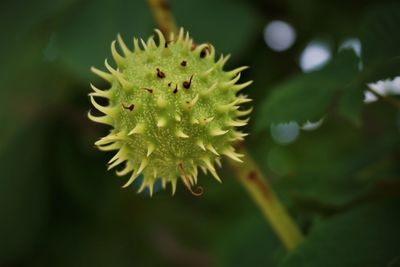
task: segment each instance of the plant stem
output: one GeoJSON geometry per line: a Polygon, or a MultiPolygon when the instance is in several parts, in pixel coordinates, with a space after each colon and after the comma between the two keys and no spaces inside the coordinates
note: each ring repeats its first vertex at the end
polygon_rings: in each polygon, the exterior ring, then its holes
{"type": "MultiPolygon", "coordinates": [[[[230,160],[229,162],[239,180],[249,193],[253,200],[259,207],[265,217],[288,250],[293,250],[302,241],[303,237],[297,226],[291,218],[269,185],[255,162],[251,158],[242,143],[238,150],[244,155],[244,163],[240,163],[230,160]]],[[[154,17],[158,26],[165,36],[169,36],[171,32],[177,33],[177,28],[167,0],[147,0],[154,17]]]]}
{"type": "Polygon", "coordinates": [[[392,97],[379,94],[379,93],[372,89],[367,86],[366,89],[368,91],[378,98],[379,99],[385,101],[390,104],[397,108],[400,108],[400,101],[392,97]]]}
{"type": "Polygon", "coordinates": [[[243,159],[244,163],[241,163],[231,160],[229,162],[237,177],[244,187],[245,187],[255,203],[259,206],[264,216],[271,225],[273,229],[287,249],[290,251],[302,242],[303,237],[299,229],[275,194],[257,165],[251,157],[242,143],[238,148],[238,152],[245,155],[243,159]]]}
{"type": "Polygon", "coordinates": [[[158,26],[163,34],[167,37],[169,36],[171,32],[177,33],[177,28],[174,17],[173,16],[170,9],[170,6],[167,0],[147,0],[149,6],[152,11],[153,15],[158,26]]]}

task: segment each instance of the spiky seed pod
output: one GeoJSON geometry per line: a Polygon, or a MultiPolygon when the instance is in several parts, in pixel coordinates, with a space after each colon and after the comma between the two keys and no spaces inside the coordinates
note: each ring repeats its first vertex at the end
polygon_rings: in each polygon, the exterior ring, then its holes
{"type": "Polygon", "coordinates": [[[115,40],[111,45],[111,52],[117,67],[113,67],[105,60],[106,72],[92,67],[92,71],[112,86],[106,90],[101,90],[92,85],[93,92],[89,94],[93,106],[104,115],[95,117],[89,110],[88,116],[91,120],[112,126],[110,133],[95,143],[98,148],[105,151],[117,150],[115,156],[108,162],[109,169],[123,165],[116,173],[121,176],[131,173],[130,177],[123,187],[130,186],[141,173],[144,178],[138,192],[148,188],[151,195],[155,181],[161,177],[164,189],[168,181],[172,184],[172,192],[175,192],[177,181],[179,177],[192,193],[191,187],[197,183],[198,168],[210,173],[220,182],[219,177],[214,166],[215,161],[219,164],[222,154],[240,162],[240,155],[235,152],[232,144],[246,135],[235,128],[247,125],[248,119],[239,118],[249,114],[252,109],[244,110],[240,109],[240,104],[250,101],[245,95],[237,94],[252,82],[237,84],[241,74],[239,73],[248,67],[241,67],[231,71],[224,71],[223,67],[229,57],[222,56],[215,62],[215,48],[209,44],[194,45],[193,40],[181,29],[178,36],[171,35],[167,41],[159,30],[154,30],[158,36],[158,45],[151,36],[148,41],[133,39],[134,48],[132,52],[118,34],[117,41],[122,53],[118,52],[115,40]],[[108,99],[108,106],[103,106],[97,103],[95,97],[108,99]]]}

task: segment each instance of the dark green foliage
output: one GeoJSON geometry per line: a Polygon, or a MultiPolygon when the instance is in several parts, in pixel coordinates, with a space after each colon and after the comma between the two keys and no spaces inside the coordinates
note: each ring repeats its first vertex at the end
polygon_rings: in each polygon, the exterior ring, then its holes
{"type": "Polygon", "coordinates": [[[319,222],[311,232],[307,240],[282,262],[281,267],[323,266],[327,267],[342,266],[340,267],[389,266],[399,266],[400,247],[397,242],[400,238],[400,232],[398,229],[400,222],[400,214],[398,213],[399,199],[392,199],[363,205],[329,220],[319,222]]]}
{"type": "Polygon", "coordinates": [[[253,99],[254,110],[246,141],[253,156],[270,180],[272,185],[305,234],[304,244],[288,254],[225,163],[219,171],[223,184],[199,176],[200,184],[206,189],[202,198],[195,198],[180,185],[174,198],[166,191],[157,191],[151,199],[146,194],[136,195],[137,187],[121,190],[123,182],[111,172],[106,172],[104,162],[112,155],[98,153],[92,144],[100,136],[107,134],[108,129],[87,120],[89,82],[95,78],[89,71],[90,65],[100,65],[118,31],[127,42],[132,36],[145,37],[150,35],[155,25],[145,2],[128,0],[106,1],[41,0],[37,1],[5,1],[0,12],[1,51],[0,130],[0,266],[186,266],[371,267],[400,267],[400,219],[400,110],[386,100],[364,105],[363,100],[366,83],[400,76],[400,5],[395,1],[370,0],[366,1],[251,1],[235,0],[170,1],[176,20],[201,42],[212,42],[218,51],[233,54],[227,70],[235,66],[250,65],[250,69],[243,73],[242,81],[255,80],[254,85],[243,91],[253,99]],[[297,32],[296,44],[286,52],[276,53],[266,47],[262,37],[263,26],[273,19],[283,19],[292,24],[297,32]],[[303,74],[298,66],[298,59],[305,46],[317,37],[328,40],[332,48],[332,60],[320,70],[303,74]],[[299,135],[291,144],[281,145],[272,138],[270,130],[271,123],[315,121],[325,117],[321,127],[312,131],[299,130],[299,135]],[[362,48],[360,59],[350,50],[339,50],[340,42],[349,37],[360,37],[362,48]]]}
{"type": "Polygon", "coordinates": [[[293,78],[273,88],[271,93],[263,104],[258,107],[258,112],[255,117],[255,123],[256,131],[264,128],[268,126],[272,123],[277,123],[295,121],[302,123],[309,121],[316,121],[322,118],[330,110],[328,110],[333,101],[342,94],[348,95],[352,88],[350,86],[357,72],[358,59],[353,51],[343,51],[336,56],[334,60],[321,70],[308,74],[300,74],[293,78]]]}

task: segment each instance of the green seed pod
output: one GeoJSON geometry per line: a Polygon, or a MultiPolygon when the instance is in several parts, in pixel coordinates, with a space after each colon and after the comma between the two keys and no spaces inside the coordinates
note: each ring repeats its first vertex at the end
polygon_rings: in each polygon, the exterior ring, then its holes
{"type": "Polygon", "coordinates": [[[108,73],[92,67],[92,71],[112,85],[108,90],[101,90],[92,85],[93,92],[89,94],[93,106],[104,115],[100,116],[88,115],[92,121],[113,126],[109,134],[94,144],[102,151],[118,150],[116,154],[108,163],[110,169],[120,165],[124,165],[116,172],[120,177],[131,173],[130,177],[123,187],[130,186],[139,175],[143,174],[143,180],[138,192],[148,188],[151,195],[156,180],[161,178],[163,189],[169,181],[172,185],[172,192],[175,192],[177,181],[179,176],[187,188],[194,194],[191,188],[197,183],[198,167],[205,172],[209,171],[219,182],[220,180],[214,166],[215,161],[218,165],[222,154],[240,162],[240,155],[234,152],[233,143],[242,139],[246,135],[235,128],[247,125],[248,119],[239,119],[250,114],[251,109],[245,110],[240,109],[240,104],[252,101],[245,96],[237,93],[252,82],[237,84],[241,71],[248,67],[241,67],[231,71],[224,71],[223,67],[229,57],[221,57],[215,63],[215,51],[212,45],[208,44],[195,45],[189,35],[181,29],[177,38],[172,33],[168,41],[159,30],[155,30],[159,40],[158,46],[152,36],[146,41],[134,39],[134,48],[132,52],[118,34],[117,39],[122,54],[116,50],[116,40],[111,43],[111,52],[117,67],[113,68],[106,60],[105,65],[108,73]],[[95,97],[108,99],[108,106],[102,106],[96,102],[95,97]]]}

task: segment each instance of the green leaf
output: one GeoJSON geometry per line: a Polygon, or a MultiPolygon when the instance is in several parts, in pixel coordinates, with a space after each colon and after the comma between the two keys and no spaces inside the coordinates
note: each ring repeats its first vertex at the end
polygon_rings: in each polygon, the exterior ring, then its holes
{"type": "Polygon", "coordinates": [[[400,217],[398,209],[400,203],[399,199],[387,200],[366,204],[350,211],[318,224],[300,246],[283,261],[280,267],[338,267],[363,267],[368,266],[372,267],[385,266],[399,266],[400,245],[399,247],[400,233],[399,229],[400,221],[400,217]]]}
{"type": "Polygon", "coordinates": [[[364,91],[360,88],[356,88],[351,86],[346,88],[338,104],[338,113],[349,120],[356,125],[359,126],[361,125],[361,115],[364,105],[363,98],[364,100],[364,91]]]}
{"type": "Polygon", "coordinates": [[[234,223],[229,227],[227,227],[225,232],[220,233],[220,237],[216,247],[216,252],[218,261],[216,266],[227,266],[231,267],[248,266],[276,266],[281,261],[285,251],[280,242],[268,223],[264,220],[257,210],[254,211],[256,215],[248,214],[241,220],[234,223]]]}
{"type": "Polygon", "coordinates": [[[392,78],[399,75],[400,63],[400,36],[398,30],[400,26],[400,3],[386,3],[384,4],[377,4],[370,7],[365,14],[360,29],[360,37],[362,44],[362,56],[363,71],[360,79],[365,84],[369,82],[375,82],[382,79],[392,78]]]}
{"type": "Polygon", "coordinates": [[[258,25],[257,14],[247,4],[236,1],[228,1],[224,0],[216,1],[211,0],[195,1],[176,1],[171,1],[172,10],[176,18],[178,25],[186,28],[194,38],[197,43],[204,42],[211,42],[215,47],[217,52],[228,53],[232,53],[234,57],[247,46],[252,41],[252,37],[261,30],[256,26],[258,25]]]}
{"type": "Polygon", "coordinates": [[[110,42],[116,38],[117,33],[120,33],[127,44],[133,46],[132,40],[133,36],[146,38],[152,33],[153,21],[149,10],[145,1],[127,1],[123,0],[109,1],[104,0],[98,1],[87,1],[81,2],[74,12],[65,17],[63,23],[54,36],[53,43],[53,48],[59,51],[59,59],[62,64],[79,77],[87,79],[92,78],[89,68],[93,65],[102,68],[105,57],[110,57],[110,42]]]}
{"type": "Polygon", "coordinates": [[[400,3],[386,3],[384,4],[378,4],[370,7],[367,11],[361,25],[362,57],[363,63],[366,67],[386,61],[394,57],[400,56],[400,36],[399,32],[400,22],[400,3]]]}
{"type": "Polygon", "coordinates": [[[47,178],[45,168],[45,149],[43,149],[45,141],[44,128],[43,122],[36,121],[15,134],[13,139],[0,152],[0,168],[1,172],[0,179],[0,212],[1,216],[0,239],[0,259],[12,259],[24,254],[32,248],[40,237],[46,222],[49,207],[47,202],[48,198],[48,191],[47,178]]]}
{"type": "Polygon", "coordinates": [[[299,123],[303,123],[307,121],[317,121],[325,115],[335,95],[339,92],[346,89],[353,80],[358,71],[358,59],[353,51],[346,50],[339,53],[327,66],[320,70],[307,74],[301,74],[273,88],[270,94],[260,106],[256,115],[254,126],[256,131],[263,130],[272,123],[278,123],[294,121],[299,123]]]}
{"type": "MultiPolygon", "coordinates": [[[[384,191],[376,186],[374,175],[374,171],[368,170],[368,168],[383,161],[387,160],[387,156],[396,151],[400,145],[397,133],[387,133],[373,141],[363,136],[363,129],[352,129],[344,126],[339,122],[334,125],[327,125],[321,130],[303,134],[301,141],[290,147],[279,148],[287,153],[292,153],[292,157],[296,159],[290,173],[276,180],[274,184],[278,190],[296,201],[296,205],[306,211],[331,212],[327,210],[321,210],[316,206],[321,205],[336,208],[345,206],[369,194],[372,190],[384,191]],[[339,131],[338,127],[342,127],[343,131],[339,131]]],[[[380,170],[378,176],[383,180],[392,179],[380,170]]]]}

